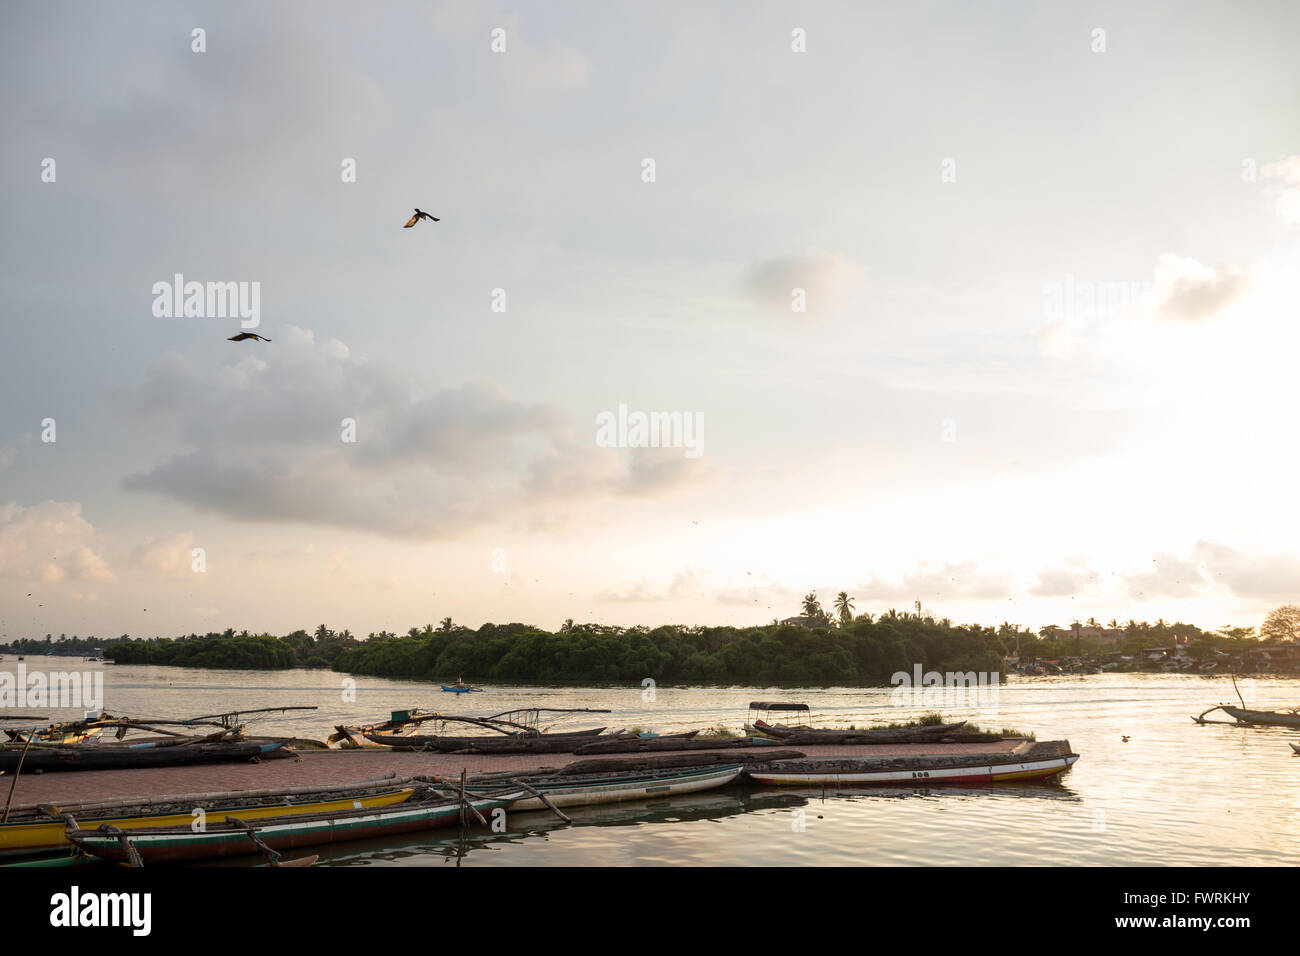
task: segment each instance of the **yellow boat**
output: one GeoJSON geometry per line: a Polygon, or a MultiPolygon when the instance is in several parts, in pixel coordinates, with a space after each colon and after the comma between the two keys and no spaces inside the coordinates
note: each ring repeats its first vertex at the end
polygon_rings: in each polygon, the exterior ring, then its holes
{"type": "Polygon", "coordinates": [[[107,823],[124,830],[149,827],[193,826],[199,818],[194,811],[202,808],[205,826],[231,819],[254,820],[391,806],[409,800],[416,791],[413,787],[369,787],[362,789],[340,786],[327,793],[313,794],[309,791],[259,792],[258,797],[265,799],[282,795],[289,802],[240,804],[239,793],[223,795],[226,799],[159,798],[130,807],[118,807],[115,814],[104,807],[95,813],[93,803],[66,807],[28,808],[10,816],[10,822],[0,824],[0,857],[33,855],[68,850],[72,844],[66,839],[67,823],[63,818],[51,819],[52,814],[64,813],[70,815],[80,828],[90,830],[107,823]],[[154,812],[164,807],[171,811],[154,812]]]}

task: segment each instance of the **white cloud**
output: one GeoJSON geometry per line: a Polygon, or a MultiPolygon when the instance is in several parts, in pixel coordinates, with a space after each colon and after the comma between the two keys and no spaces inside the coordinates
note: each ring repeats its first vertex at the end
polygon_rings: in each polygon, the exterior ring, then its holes
{"type": "Polygon", "coordinates": [[[361,529],[395,537],[430,539],[482,524],[584,505],[600,498],[659,495],[673,490],[687,477],[706,474],[699,462],[651,448],[626,451],[596,448],[594,431],[577,431],[555,407],[517,401],[492,382],[477,382],[420,396],[417,382],[396,366],[353,357],[342,343],[317,344],[308,330],[292,329],[275,350],[210,369],[173,355],[117,397],[133,419],[154,432],[172,431],[186,450],[126,478],[126,489],[161,494],[240,521],[287,521],[361,529]],[[356,442],[344,441],[343,419],[356,421],[356,442]]]}
{"type": "Polygon", "coordinates": [[[95,528],[81,516],[81,503],[48,500],[26,508],[13,502],[0,506],[0,576],[16,580],[54,584],[67,580],[87,582],[111,582],[116,578],[108,564],[93,547],[97,537],[95,528]]]}
{"type": "Polygon", "coordinates": [[[1221,313],[1240,298],[1250,285],[1250,271],[1239,267],[1210,268],[1193,259],[1167,253],[1159,256],[1156,264],[1154,296],[1158,312],[1165,317],[1178,320],[1198,321],[1221,313]]]}
{"type": "Polygon", "coordinates": [[[833,314],[850,300],[853,294],[861,289],[863,282],[863,269],[837,252],[813,251],[805,255],[766,259],[751,264],[743,278],[743,288],[752,303],[763,310],[780,315],[804,315],[818,317],[833,314]],[[795,289],[804,289],[806,313],[793,312],[795,289]]]}

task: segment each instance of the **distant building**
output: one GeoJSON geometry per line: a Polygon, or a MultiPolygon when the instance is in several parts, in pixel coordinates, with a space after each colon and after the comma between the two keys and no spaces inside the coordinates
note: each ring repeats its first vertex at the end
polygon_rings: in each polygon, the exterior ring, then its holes
{"type": "Polygon", "coordinates": [[[1102,645],[1110,645],[1123,642],[1126,636],[1125,631],[1121,628],[1108,628],[1085,626],[1081,625],[1077,630],[1077,635],[1074,628],[1054,628],[1050,634],[1050,640],[1068,640],[1076,637],[1093,641],[1102,645]]]}
{"type": "Polygon", "coordinates": [[[783,625],[790,625],[810,628],[818,626],[825,626],[827,621],[818,618],[807,616],[795,616],[784,619],[779,622],[783,625]]]}

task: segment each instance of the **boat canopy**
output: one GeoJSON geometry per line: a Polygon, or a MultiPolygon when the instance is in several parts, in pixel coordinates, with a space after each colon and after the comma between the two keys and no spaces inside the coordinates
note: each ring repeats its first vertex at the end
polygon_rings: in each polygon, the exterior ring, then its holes
{"type": "Polygon", "coordinates": [[[810,711],[809,705],[805,703],[771,702],[758,701],[749,703],[750,708],[754,710],[774,712],[799,712],[806,713],[810,711]]]}

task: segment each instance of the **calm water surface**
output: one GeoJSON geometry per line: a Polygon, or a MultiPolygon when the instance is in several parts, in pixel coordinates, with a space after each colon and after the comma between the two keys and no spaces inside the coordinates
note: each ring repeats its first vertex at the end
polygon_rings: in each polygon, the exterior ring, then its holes
{"type": "MultiPolygon", "coordinates": [[[[572,809],[575,826],[564,827],[549,813],[511,814],[510,833],[430,836],[324,850],[320,863],[332,866],[797,864],[1292,865],[1300,861],[1300,760],[1286,744],[1300,739],[1296,731],[1195,725],[1189,718],[1216,703],[1235,699],[1228,681],[1181,675],[1106,674],[1081,677],[1008,678],[999,690],[995,715],[972,708],[944,708],[950,718],[968,717],[988,729],[1012,728],[1035,732],[1040,739],[1068,738],[1081,759],[1058,785],[1001,785],[989,788],[881,789],[828,792],[737,786],[721,791],[629,805],[572,809]],[[794,829],[801,809],[806,829],[794,829]]],[[[342,676],[328,671],[192,671],[177,667],[103,666],[105,710],[135,716],[181,716],[271,705],[317,705],[315,713],[277,716],[250,724],[251,733],[324,738],[335,723],[371,721],[408,706],[485,716],[522,706],[610,708],[615,713],[574,718],[564,726],[643,727],[665,732],[724,724],[739,731],[750,699],[787,699],[811,702],[822,725],[864,726],[907,718],[935,708],[890,706],[890,689],[658,688],[654,702],[643,701],[641,688],[493,688],[457,699],[428,684],[358,677],[354,704],[343,701],[342,676]]],[[[1264,709],[1300,702],[1300,679],[1256,679],[1254,706],[1264,709]]],[[[27,656],[28,670],[93,669],[73,659],[27,656]]],[[[0,671],[15,669],[14,655],[5,655],[0,671]]]]}

